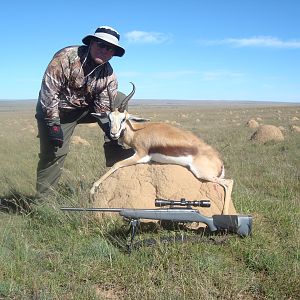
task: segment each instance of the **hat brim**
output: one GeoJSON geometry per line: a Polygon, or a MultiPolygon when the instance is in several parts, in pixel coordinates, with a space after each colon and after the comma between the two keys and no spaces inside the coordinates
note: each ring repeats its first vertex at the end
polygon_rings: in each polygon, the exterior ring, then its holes
{"type": "MultiPolygon", "coordinates": [[[[98,40],[106,42],[112,44],[110,42],[100,38],[94,35],[88,35],[82,39],[83,44],[88,45],[90,45],[90,42],[93,40],[98,40]]],[[[115,47],[115,51],[114,56],[122,57],[125,53],[125,49],[121,47],[118,45],[113,44],[115,47]]]]}

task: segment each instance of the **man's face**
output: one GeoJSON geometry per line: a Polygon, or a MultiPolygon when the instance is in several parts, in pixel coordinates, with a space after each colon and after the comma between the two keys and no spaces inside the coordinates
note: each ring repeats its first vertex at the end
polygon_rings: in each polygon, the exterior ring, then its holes
{"type": "Polygon", "coordinates": [[[106,42],[102,41],[91,41],[90,54],[92,58],[95,62],[97,64],[101,64],[105,63],[111,59],[115,53],[115,46],[106,42]]]}

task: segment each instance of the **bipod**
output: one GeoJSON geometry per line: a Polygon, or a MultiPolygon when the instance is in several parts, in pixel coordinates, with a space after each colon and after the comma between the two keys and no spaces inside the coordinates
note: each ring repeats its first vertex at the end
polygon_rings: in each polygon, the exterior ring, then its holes
{"type": "Polygon", "coordinates": [[[134,239],[136,234],[138,231],[140,224],[140,220],[138,219],[130,219],[129,230],[128,229],[128,234],[130,234],[130,241],[127,245],[127,250],[129,254],[132,252],[133,244],[134,239]]]}

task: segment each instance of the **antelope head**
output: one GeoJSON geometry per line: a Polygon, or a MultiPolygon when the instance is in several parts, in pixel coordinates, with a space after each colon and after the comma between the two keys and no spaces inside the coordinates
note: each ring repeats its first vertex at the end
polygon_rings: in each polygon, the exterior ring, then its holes
{"type": "Polygon", "coordinates": [[[93,116],[99,119],[103,122],[103,118],[108,118],[109,125],[110,131],[110,137],[114,140],[115,140],[119,139],[123,132],[124,132],[126,124],[126,120],[130,119],[131,115],[126,111],[126,107],[130,99],[131,99],[135,92],[135,86],[131,81],[131,83],[133,87],[132,91],[124,98],[118,108],[117,106],[116,108],[115,104],[110,88],[109,89],[110,84],[108,84],[107,89],[109,99],[110,103],[110,111],[106,112],[105,114],[97,113],[92,113],[93,116]]]}

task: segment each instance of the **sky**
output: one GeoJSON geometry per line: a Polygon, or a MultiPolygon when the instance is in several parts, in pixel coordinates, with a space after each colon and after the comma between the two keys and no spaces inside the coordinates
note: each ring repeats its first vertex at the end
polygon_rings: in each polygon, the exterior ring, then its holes
{"type": "Polygon", "coordinates": [[[83,37],[94,32],[97,27],[107,25],[115,28],[121,34],[120,45],[127,50],[123,57],[113,57],[110,61],[118,78],[120,92],[129,93],[131,89],[130,81],[135,83],[136,89],[135,99],[214,100],[236,100],[300,102],[300,0],[150,0],[80,1],[76,0],[28,1],[11,1],[1,1],[0,8],[0,35],[2,39],[0,50],[0,99],[37,99],[44,71],[55,53],[60,49],[72,45],[81,45],[83,37]]]}

